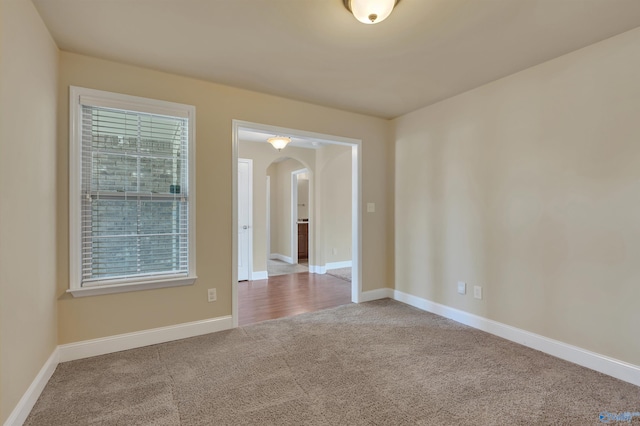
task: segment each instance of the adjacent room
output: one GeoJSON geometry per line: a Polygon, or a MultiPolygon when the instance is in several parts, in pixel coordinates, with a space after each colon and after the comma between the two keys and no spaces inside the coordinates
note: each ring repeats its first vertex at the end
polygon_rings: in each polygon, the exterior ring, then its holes
{"type": "Polygon", "coordinates": [[[358,246],[358,216],[352,214],[354,204],[358,203],[358,192],[352,190],[353,179],[358,177],[357,166],[353,169],[354,147],[335,141],[323,140],[321,135],[274,136],[274,134],[291,134],[291,130],[281,129],[273,133],[243,128],[238,131],[238,305],[239,325],[340,306],[352,302],[352,293],[357,293],[359,283],[352,279],[352,261],[354,240],[358,246]],[[277,142],[286,142],[286,147],[280,147],[277,142]]]}
{"type": "Polygon", "coordinates": [[[395,425],[584,424],[640,422],[639,262],[640,240],[640,0],[215,0],[0,0],[0,423],[7,425],[395,425]]]}

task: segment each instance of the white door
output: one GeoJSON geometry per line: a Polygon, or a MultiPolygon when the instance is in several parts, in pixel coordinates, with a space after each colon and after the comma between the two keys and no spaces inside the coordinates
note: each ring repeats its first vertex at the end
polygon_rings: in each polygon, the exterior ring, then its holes
{"type": "Polygon", "coordinates": [[[238,162],[238,248],[238,281],[244,281],[249,279],[250,267],[250,238],[251,234],[250,221],[250,198],[251,194],[250,187],[250,177],[251,171],[250,164],[251,160],[239,159],[238,162]]]}

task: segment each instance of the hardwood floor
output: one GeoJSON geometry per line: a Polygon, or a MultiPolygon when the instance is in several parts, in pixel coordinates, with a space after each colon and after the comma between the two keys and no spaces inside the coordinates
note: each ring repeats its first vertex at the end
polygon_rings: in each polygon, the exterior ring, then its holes
{"type": "Polygon", "coordinates": [[[351,283],[338,277],[324,274],[299,273],[272,277],[266,280],[238,282],[239,326],[271,319],[279,318],[338,306],[351,303],[351,283]]]}

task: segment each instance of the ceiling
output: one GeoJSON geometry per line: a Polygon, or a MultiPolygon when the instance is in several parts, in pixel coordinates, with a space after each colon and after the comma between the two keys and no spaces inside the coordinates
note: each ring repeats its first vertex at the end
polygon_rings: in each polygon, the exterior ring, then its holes
{"type": "Polygon", "coordinates": [[[291,142],[286,146],[291,147],[295,147],[311,149],[319,149],[329,144],[328,142],[314,139],[307,137],[303,137],[278,133],[271,133],[241,128],[238,131],[238,140],[240,143],[247,142],[268,143],[267,139],[276,136],[287,136],[291,138],[291,142]]]}
{"type": "Polygon", "coordinates": [[[108,59],[355,112],[386,118],[393,118],[636,27],[640,26],[640,0],[402,0],[387,20],[375,25],[360,24],[343,6],[340,0],[32,0],[61,50],[108,59]]]}

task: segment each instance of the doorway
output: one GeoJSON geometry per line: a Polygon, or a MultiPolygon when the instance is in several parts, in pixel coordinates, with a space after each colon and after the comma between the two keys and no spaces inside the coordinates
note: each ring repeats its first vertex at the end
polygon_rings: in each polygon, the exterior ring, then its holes
{"type": "MultiPolygon", "coordinates": [[[[243,155],[253,156],[262,166],[258,173],[265,173],[270,186],[267,191],[266,210],[267,215],[270,219],[266,223],[266,231],[268,242],[266,253],[267,274],[268,278],[284,275],[309,272],[308,262],[310,245],[308,243],[308,238],[313,229],[310,225],[310,216],[309,205],[311,201],[308,189],[310,174],[310,170],[290,148],[286,156],[279,157],[274,160],[264,170],[264,164],[271,158],[255,151],[255,145],[243,140],[239,146],[243,155]],[[305,182],[306,192],[301,194],[298,190],[299,184],[305,182]]],[[[256,265],[262,265],[261,253],[257,252],[257,257],[256,265]]],[[[309,158],[303,159],[307,161],[316,154],[309,154],[309,158]]]]}
{"type": "MultiPolygon", "coordinates": [[[[351,216],[350,237],[350,245],[352,264],[352,273],[350,286],[351,294],[351,301],[357,303],[361,300],[361,215],[361,144],[360,140],[260,124],[233,120],[232,127],[233,132],[232,167],[237,169],[238,165],[239,134],[243,135],[243,142],[248,134],[263,135],[274,134],[289,136],[296,141],[307,143],[309,148],[318,146],[337,145],[347,149],[350,154],[351,168],[351,176],[350,181],[352,189],[350,197],[351,213],[344,213],[351,216]]],[[[232,240],[232,314],[234,325],[238,325],[238,255],[239,234],[234,233],[232,240]]],[[[316,269],[308,276],[321,278],[326,273],[324,254],[314,252],[314,244],[322,244],[316,241],[312,231],[308,234],[309,246],[309,264],[316,269]]],[[[233,201],[233,221],[234,227],[238,228],[238,171],[234,169],[232,187],[233,201]]],[[[299,243],[297,239],[298,232],[293,232],[293,224],[298,221],[289,220],[292,226],[288,232],[292,248],[298,248],[299,243]]],[[[275,161],[279,154],[266,144],[266,138],[253,141],[264,143],[264,150],[269,149],[269,153],[275,161]]],[[[259,246],[266,244],[264,230],[257,231],[257,235],[261,235],[258,242],[259,246]]],[[[313,229],[313,206],[310,206],[309,228],[313,229]]],[[[298,251],[287,248],[292,260],[298,257],[298,251]]],[[[291,204],[290,219],[294,216],[293,207],[297,207],[297,202],[291,204]]],[[[262,257],[258,257],[258,270],[263,261],[262,257]]],[[[273,240],[274,236],[272,232],[269,239],[273,240]]],[[[265,203],[260,200],[260,205],[265,203]]]]}

